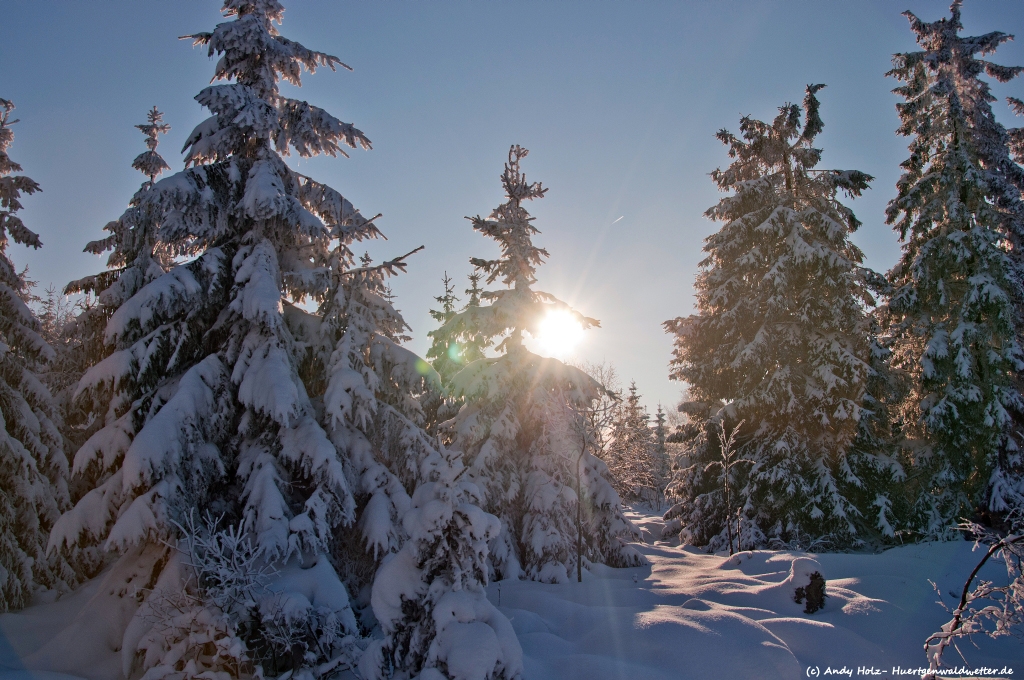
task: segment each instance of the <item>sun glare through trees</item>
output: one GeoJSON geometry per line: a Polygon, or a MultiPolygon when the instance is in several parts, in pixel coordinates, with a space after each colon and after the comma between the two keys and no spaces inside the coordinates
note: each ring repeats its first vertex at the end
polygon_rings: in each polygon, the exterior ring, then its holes
{"type": "Polygon", "coordinates": [[[906,0],[909,31],[890,1],[735,0],[725,3],[380,3],[304,0],[286,18],[283,0],[69,3],[56,0],[8,0],[0,5],[0,585],[0,680],[684,680],[872,675],[1008,677],[1024,674],[1024,479],[1024,135],[1020,61],[1008,32],[1024,13],[1001,0],[906,0]],[[871,255],[879,228],[902,257],[890,267],[871,255]],[[66,246],[105,260],[80,270],[66,246]],[[673,388],[658,394],[645,369],[673,388]]]}

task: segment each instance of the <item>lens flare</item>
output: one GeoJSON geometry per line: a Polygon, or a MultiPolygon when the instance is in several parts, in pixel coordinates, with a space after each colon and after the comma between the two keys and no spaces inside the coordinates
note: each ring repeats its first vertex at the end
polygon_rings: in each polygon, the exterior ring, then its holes
{"type": "Polygon", "coordinates": [[[584,332],[581,326],[571,313],[564,310],[555,310],[548,313],[540,323],[535,340],[542,354],[559,358],[569,355],[582,339],[584,332]]]}

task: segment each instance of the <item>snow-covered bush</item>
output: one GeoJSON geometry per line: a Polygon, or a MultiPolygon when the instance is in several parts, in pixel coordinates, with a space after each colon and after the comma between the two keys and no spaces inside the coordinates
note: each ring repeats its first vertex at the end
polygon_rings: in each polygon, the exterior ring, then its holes
{"type": "Polygon", "coordinates": [[[24,272],[18,272],[6,253],[9,241],[35,248],[42,246],[38,235],[27,228],[18,215],[23,195],[30,195],[40,190],[36,182],[25,176],[11,174],[22,170],[7,154],[13,138],[11,113],[15,106],[8,100],[0,99],[0,612],[25,606],[36,587],[64,588],[76,578],[61,556],[46,556],[46,542],[50,528],[69,504],[67,461],[58,427],[59,417],[52,396],[39,376],[55,353],[40,335],[42,328],[25,301],[29,292],[24,272]]]}
{"type": "Polygon", "coordinates": [[[125,674],[129,675],[137,666],[146,680],[162,678],[185,680],[202,677],[224,680],[252,675],[260,671],[243,636],[251,626],[258,599],[265,594],[269,568],[259,548],[236,527],[217,530],[218,521],[208,514],[199,525],[191,512],[179,528],[182,535],[153,592],[148,596],[126,635],[139,641],[124,656],[125,674]]]}
{"type": "Polygon", "coordinates": [[[336,585],[337,577],[324,558],[311,565],[302,565],[300,559],[275,569],[242,527],[230,526],[218,530],[218,520],[207,514],[199,524],[191,513],[179,528],[181,536],[167,567],[125,636],[138,641],[136,656],[124,655],[126,676],[136,663],[148,678],[242,677],[250,674],[274,676],[288,670],[303,669],[314,677],[353,665],[358,655],[356,622],[343,587],[336,585]]]}

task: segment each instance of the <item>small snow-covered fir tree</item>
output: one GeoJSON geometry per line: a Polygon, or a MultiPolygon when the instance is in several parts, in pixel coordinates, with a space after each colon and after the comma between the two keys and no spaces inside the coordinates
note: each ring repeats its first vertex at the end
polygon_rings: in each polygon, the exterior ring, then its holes
{"type": "Polygon", "coordinates": [[[616,489],[622,499],[629,502],[642,501],[653,504],[660,500],[660,485],[659,464],[656,454],[656,440],[649,424],[649,417],[645,408],[641,403],[635,382],[632,382],[624,403],[618,406],[612,424],[609,444],[604,456],[616,489]]]}
{"type": "MultiPolygon", "coordinates": [[[[548,310],[563,310],[571,313],[585,329],[598,324],[552,296],[534,289],[536,267],[548,256],[546,251],[533,245],[532,238],[538,231],[522,203],[543,196],[546,191],[539,183],[529,183],[519,166],[528,151],[513,145],[501,179],[508,199],[486,218],[472,217],[473,228],[498,242],[502,252],[498,260],[471,259],[490,284],[500,280],[507,288],[480,292],[480,299],[491,304],[468,307],[452,317],[437,333],[460,343],[501,341],[495,347],[501,356],[474,360],[451,379],[451,394],[467,401],[451,424],[455,447],[465,458],[471,479],[481,486],[485,509],[501,520],[501,532],[491,545],[491,567],[499,579],[524,577],[549,582],[565,581],[575,566],[575,504],[579,501],[574,491],[576,448],[565,404],[585,406],[600,397],[601,386],[583,371],[531,353],[523,346],[523,333],[533,333],[548,310]]],[[[604,472],[588,475],[585,494],[592,502],[602,533],[590,537],[594,555],[613,565],[638,564],[639,556],[620,541],[634,529],[622,516],[619,500],[610,486],[604,472]]],[[[605,467],[587,453],[587,466],[596,469],[605,467]]]]}
{"type": "MultiPolygon", "coordinates": [[[[443,383],[447,384],[452,376],[462,368],[464,363],[459,345],[441,337],[435,331],[428,334],[433,340],[432,346],[427,352],[426,356],[440,376],[443,383]]],[[[440,310],[430,310],[431,317],[442,326],[457,312],[455,304],[460,299],[455,296],[451,278],[445,273],[443,278],[444,294],[434,299],[442,306],[440,310]]]]}
{"type": "Polygon", "coordinates": [[[13,138],[12,102],[0,98],[0,612],[24,607],[37,587],[64,588],[75,577],[61,557],[47,558],[46,546],[49,531],[69,502],[67,483],[67,464],[58,427],[58,413],[49,391],[38,375],[53,358],[53,350],[40,335],[42,327],[25,302],[29,292],[24,271],[19,272],[9,258],[6,247],[10,241],[37,249],[42,245],[38,235],[26,227],[19,215],[22,197],[40,191],[39,185],[27,176],[14,174],[23,169],[7,155],[13,138]]]}
{"type": "MultiPolygon", "coordinates": [[[[430,314],[441,326],[427,335],[432,338],[432,345],[426,355],[441,377],[444,385],[448,385],[455,374],[468,364],[484,357],[484,351],[489,343],[479,334],[465,338],[461,343],[447,336],[444,331],[445,325],[456,313],[455,303],[459,300],[454,294],[454,288],[446,273],[443,282],[445,290],[444,295],[434,299],[441,304],[442,310],[431,310],[430,314]]],[[[475,308],[480,306],[482,290],[479,286],[481,275],[478,271],[468,275],[471,287],[465,290],[467,302],[463,309],[475,308]]],[[[456,406],[460,405],[459,400],[454,400],[456,406]]]]}
{"type": "Polygon", "coordinates": [[[659,402],[654,419],[653,431],[655,446],[654,454],[656,466],[655,470],[659,489],[663,495],[670,478],[671,464],[668,453],[667,440],[669,434],[666,414],[659,402]]]}
{"type": "Polygon", "coordinates": [[[73,334],[73,330],[69,328],[84,308],[83,301],[73,299],[51,284],[38,299],[34,301],[41,327],[41,334],[44,339],[54,350],[55,355],[42,376],[44,381],[56,400],[59,410],[63,410],[63,406],[70,388],[76,384],[80,375],[75,364],[76,349],[80,346],[82,340],[73,334]]]}
{"type": "Polygon", "coordinates": [[[732,192],[705,214],[724,226],[706,240],[696,285],[698,314],[666,322],[667,329],[676,335],[671,377],[688,382],[692,401],[685,407],[698,426],[690,428],[689,463],[674,486],[682,501],[680,511],[688,540],[698,545],[724,544],[723,491],[716,472],[706,467],[720,457],[715,437],[705,435],[711,425],[732,431],[741,419],[746,422],[735,438],[741,455],[755,462],[740,482],[747,500],[745,526],[751,533],[743,545],[754,545],[770,537],[788,543],[828,535],[851,536],[858,511],[840,489],[852,479],[847,454],[857,430],[869,369],[865,306],[873,305],[859,249],[848,240],[859,224],[851,210],[837,200],[837,193],[858,197],[871,178],[860,171],[817,170],[822,151],[812,145],[823,128],[815,86],[809,86],[802,106],[787,104],[770,124],[744,116],[738,137],[724,130],[717,137],[728,146],[732,164],[711,174],[720,190],[732,192]]]}
{"type": "Polygon", "coordinates": [[[889,274],[893,290],[888,307],[894,365],[910,377],[911,387],[899,408],[906,432],[909,467],[906,487],[914,502],[915,528],[930,537],[950,534],[959,518],[1002,514],[1024,504],[1020,428],[1023,405],[1018,378],[1024,365],[1021,343],[1021,227],[1020,184],[1014,184],[1021,170],[1009,158],[1007,133],[992,118],[989,88],[979,77],[983,72],[1003,82],[1022,71],[979,60],[976,55],[989,53],[1010,37],[997,32],[978,37],[960,37],[960,2],[952,3],[952,17],[927,24],[906,13],[922,50],[895,56],[891,76],[904,83],[894,91],[907,101],[897,105],[902,123],[899,133],[912,138],[896,197],[887,207],[887,219],[903,240],[903,256],[889,274]]]}
{"type": "Polygon", "coordinates": [[[523,675],[522,650],[508,619],[489,602],[484,591],[488,578],[488,543],[495,538],[501,526],[497,518],[480,510],[479,488],[463,476],[464,468],[457,452],[442,449],[431,453],[420,463],[422,478],[412,497],[410,509],[403,515],[403,528],[408,538],[399,552],[386,558],[373,585],[372,608],[387,637],[370,645],[359,666],[364,678],[378,680],[397,670],[427,680],[446,678],[465,680],[513,679],[523,675]]]}
{"type": "Polygon", "coordinates": [[[365,255],[358,268],[338,269],[332,276],[332,292],[320,309],[319,348],[325,353],[323,378],[312,377],[310,384],[324,384],[322,401],[327,432],[343,457],[355,503],[353,526],[341,528],[334,549],[335,560],[351,585],[365,593],[368,588],[372,611],[386,637],[371,644],[359,665],[365,677],[384,678],[396,672],[434,672],[450,678],[515,678],[522,672],[521,651],[508,620],[488,603],[485,595],[487,543],[498,531],[497,519],[480,511],[477,487],[461,477],[462,461],[424,431],[425,401],[435,400],[441,388],[439,375],[423,360],[402,346],[408,326],[393,304],[385,279],[405,269],[405,256],[374,266],[365,255]]]}
{"type": "MultiPolygon", "coordinates": [[[[489,343],[480,332],[463,337],[459,350],[461,358],[463,364],[468,364],[483,358],[489,343]]],[[[483,275],[478,271],[474,271],[467,276],[471,286],[463,292],[468,296],[465,310],[473,309],[480,306],[483,291],[480,287],[480,281],[483,275]]]]}
{"type": "MultiPolygon", "coordinates": [[[[137,193],[137,209],[154,229],[141,235],[142,253],[168,253],[174,260],[154,262],[133,292],[121,295],[102,330],[106,356],[87,371],[76,389],[97,430],[75,455],[74,469],[97,480],[52,531],[51,546],[75,555],[91,545],[129,560],[165,551],[190,507],[207,508],[233,527],[242,527],[265,559],[275,564],[280,576],[268,585],[275,598],[287,600],[271,623],[316,630],[326,621],[341,648],[321,645],[288,661],[292,669],[317,666],[349,653],[354,623],[347,597],[332,597],[325,612],[288,574],[312,568],[325,580],[318,587],[346,593],[329,561],[339,527],[355,520],[355,504],[340,451],[325,432],[299,371],[311,371],[309,344],[321,338],[315,323],[297,305],[307,298],[324,303],[354,241],[376,235],[376,228],[336,191],[292,170],[282,157],[292,151],[301,156],[344,154],[342,146],[370,148],[362,132],[309,103],[282,95],[279,79],[299,86],[301,72],[342,65],[335,57],[308,49],[277,34],[284,10],[276,0],[226,0],[221,10],[229,20],[191,38],[218,59],[213,83],[195,98],[213,114],[187,137],[186,169],[137,193]]],[[[151,658],[136,653],[147,632],[138,620],[129,627],[122,652],[127,675],[137,661],[145,668],[151,658]]],[[[253,631],[249,643],[256,645],[266,629],[253,631]]],[[[284,672],[280,664],[266,672],[284,672]]]]}

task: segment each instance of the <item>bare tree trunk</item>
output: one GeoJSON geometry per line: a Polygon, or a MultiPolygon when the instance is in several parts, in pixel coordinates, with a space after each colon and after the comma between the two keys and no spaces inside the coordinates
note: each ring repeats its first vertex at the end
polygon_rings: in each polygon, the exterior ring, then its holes
{"type": "Polygon", "coordinates": [[[576,525],[577,531],[577,578],[579,583],[582,583],[582,511],[581,475],[580,468],[583,456],[585,452],[586,445],[585,440],[580,455],[577,460],[576,473],[577,509],[576,525]]]}

